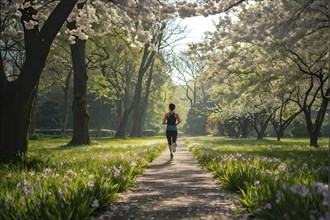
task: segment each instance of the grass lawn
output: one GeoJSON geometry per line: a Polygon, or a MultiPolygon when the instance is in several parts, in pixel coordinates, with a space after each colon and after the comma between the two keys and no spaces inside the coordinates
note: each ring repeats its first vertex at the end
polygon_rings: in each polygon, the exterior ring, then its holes
{"type": "Polygon", "coordinates": [[[117,200],[117,193],[126,189],[144,169],[148,167],[150,162],[158,156],[166,147],[166,142],[163,137],[154,137],[150,138],[132,138],[123,140],[111,139],[95,139],[92,146],[63,147],[70,139],[58,138],[43,138],[39,140],[30,140],[28,157],[22,161],[9,164],[0,164],[0,219],[87,219],[97,210],[117,200]]]}
{"type": "Polygon", "coordinates": [[[328,206],[328,139],[320,139],[321,148],[308,147],[309,139],[283,139],[280,143],[274,139],[257,140],[253,139],[241,139],[210,137],[200,137],[198,138],[187,138],[184,140],[191,151],[202,165],[213,174],[220,184],[230,190],[240,193],[241,195],[240,201],[242,205],[252,218],[263,219],[321,219],[325,217],[328,206]]]}

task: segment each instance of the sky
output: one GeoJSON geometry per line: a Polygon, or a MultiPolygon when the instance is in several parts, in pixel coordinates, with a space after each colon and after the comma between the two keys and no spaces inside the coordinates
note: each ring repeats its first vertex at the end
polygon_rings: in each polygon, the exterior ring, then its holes
{"type": "Polygon", "coordinates": [[[183,25],[181,26],[187,26],[187,29],[188,33],[185,39],[181,40],[178,44],[177,50],[182,50],[186,48],[187,48],[188,43],[195,42],[201,42],[202,40],[203,34],[208,31],[215,31],[215,27],[213,23],[213,20],[216,24],[218,20],[220,15],[213,15],[208,17],[200,16],[182,19],[180,23],[183,25]]]}
{"type": "MultiPolygon", "coordinates": [[[[219,19],[220,15],[213,15],[208,17],[200,16],[182,19],[180,21],[181,26],[186,26],[187,28],[187,33],[185,33],[186,37],[178,42],[175,43],[174,52],[178,53],[187,49],[188,49],[188,44],[190,43],[194,43],[201,42],[204,34],[205,32],[210,31],[212,32],[216,30],[215,25],[214,27],[214,22],[217,23],[219,19]]],[[[178,73],[175,69],[171,70],[173,71],[171,75],[174,83],[178,85],[180,84],[184,84],[184,83],[180,78],[178,73]]],[[[186,79],[187,79],[191,78],[187,74],[186,79]]]]}

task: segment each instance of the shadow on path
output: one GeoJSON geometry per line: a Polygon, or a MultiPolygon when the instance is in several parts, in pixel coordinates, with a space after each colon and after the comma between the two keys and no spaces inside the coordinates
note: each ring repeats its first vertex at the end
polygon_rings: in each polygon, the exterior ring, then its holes
{"type": "Polygon", "coordinates": [[[222,189],[214,183],[209,174],[202,170],[198,163],[187,150],[186,146],[179,140],[177,150],[174,156],[174,161],[169,161],[169,152],[165,151],[139,179],[133,190],[122,195],[122,199],[117,203],[110,206],[104,211],[91,219],[139,219],[143,220],[156,219],[243,219],[234,213],[235,206],[233,201],[237,199],[237,195],[231,193],[222,189]]]}

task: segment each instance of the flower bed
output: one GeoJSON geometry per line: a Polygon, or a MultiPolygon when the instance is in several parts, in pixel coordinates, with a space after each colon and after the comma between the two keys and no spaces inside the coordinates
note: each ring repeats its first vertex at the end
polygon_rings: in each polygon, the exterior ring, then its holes
{"type": "Polygon", "coordinates": [[[195,140],[196,143],[189,143],[190,150],[197,158],[200,163],[208,170],[212,172],[215,178],[219,180],[222,185],[228,189],[241,193],[240,202],[251,217],[261,219],[329,219],[326,213],[328,206],[328,176],[327,157],[326,153],[322,155],[322,151],[326,152],[326,147],[314,148],[294,145],[288,146],[287,144],[279,145],[247,146],[237,145],[221,145],[221,141],[215,144],[206,145],[195,140]]]}
{"type": "MultiPolygon", "coordinates": [[[[0,185],[1,189],[0,194],[0,219],[85,219],[90,216],[96,210],[117,200],[117,193],[126,189],[130,184],[134,182],[135,177],[143,171],[149,164],[156,157],[165,149],[165,145],[161,144],[155,144],[154,140],[149,145],[145,139],[146,144],[137,146],[120,144],[115,146],[106,144],[90,146],[70,148],[64,147],[44,146],[40,149],[32,146],[30,154],[31,156],[20,162],[0,165],[0,185]]],[[[48,142],[53,141],[49,138],[48,142]]]]}

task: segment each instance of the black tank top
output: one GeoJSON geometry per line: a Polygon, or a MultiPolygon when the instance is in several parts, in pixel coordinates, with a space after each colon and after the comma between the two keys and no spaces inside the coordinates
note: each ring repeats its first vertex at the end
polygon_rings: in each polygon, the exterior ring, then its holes
{"type": "Polygon", "coordinates": [[[176,122],[175,113],[171,114],[172,113],[169,113],[169,117],[167,119],[167,125],[176,125],[176,122]]]}

